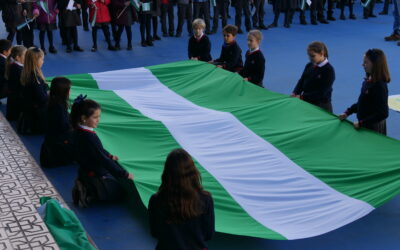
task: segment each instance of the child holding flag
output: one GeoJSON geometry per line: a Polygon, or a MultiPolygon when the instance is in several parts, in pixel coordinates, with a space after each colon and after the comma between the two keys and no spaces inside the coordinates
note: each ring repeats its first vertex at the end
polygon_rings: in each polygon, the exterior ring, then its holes
{"type": "Polygon", "coordinates": [[[53,44],[53,29],[57,29],[56,22],[56,18],[59,11],[56,6],[56,0],[41,0],[34,3],[34,13],[39,13],[37,20],[38,28],[40,31],[39,36],[41,48],[44,53],[46,53],[45,45],[44,44],[45,36],[46,32],[49,44],[49,52],[54,54],[58,53],[53,44]]]}
{"type": "Polygon", "coordinates": [[[103,31],[104,36],[108,45],[108,50],[114,51],[115,47],[111,43],[110,33],[109,28],[109,24],[111,20],[109,11],[108,6],[111,1],[109,0],[85,0],[89,6],[90,10],[90,19],[89,19],[92,24],[92,33],[93,45],[91,51],[96,53],[97,49],[97,31],[100,27],[103,31]]]}
{"type": "Polygon", "coordinates": [[[235,40],[238,32],[238,28],[233,25],[226,25],[223,30],[224,43],[221,52],[220,57],[212,62],[214,64],[221,68],[225,69],[232,72],[238,72],[243,68],[242,54],[241,56],[242,51],[241,49],[235,40]]]}
{"type": "Polygon", "coordinates": [[[246,58],[243,70],[239,74],[246,80],[254,84],[263,87],[262,81],[263,82],[265,67],[265,59],[259,47],[262,40],[262,33],[258,30],[251,30],[248,34],[247,40],[249,49],[246,53],[246,58]]]}

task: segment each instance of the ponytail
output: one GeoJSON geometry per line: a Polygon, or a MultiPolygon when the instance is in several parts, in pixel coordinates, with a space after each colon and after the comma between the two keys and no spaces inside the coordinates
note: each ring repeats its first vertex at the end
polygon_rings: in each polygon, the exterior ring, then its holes
{"type": "Polygon", "coordinates": [[[73,128],[76,129],[78,128],[82,121],[81,120],[82,116],[89,117],[94,114],[95,111],[101,108],[99,104],[95,101],[90,99],[86,99],[86,94],[85,96],[81,95],[79,95],[74,101],[73,105],[72,105],[70,117],[71,117],[71,123],[73,128]]]}

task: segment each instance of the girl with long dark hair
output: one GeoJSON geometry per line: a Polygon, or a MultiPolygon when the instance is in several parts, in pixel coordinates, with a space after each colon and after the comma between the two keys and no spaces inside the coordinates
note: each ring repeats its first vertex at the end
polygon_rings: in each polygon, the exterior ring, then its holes
{"type": "Polygon", "coordinates": [[[174,149],[168,156],[166,160],[162,177],[162,182],[157,193],[151,197],[148,208],[151,232],[158,241],[156,249],[207,249],[206,241],[210,240],[215,231],[214,210],[213,200],[210,193],[204,190],[201,184],[201,177],[190,155],[184,149],[174,149]]]}

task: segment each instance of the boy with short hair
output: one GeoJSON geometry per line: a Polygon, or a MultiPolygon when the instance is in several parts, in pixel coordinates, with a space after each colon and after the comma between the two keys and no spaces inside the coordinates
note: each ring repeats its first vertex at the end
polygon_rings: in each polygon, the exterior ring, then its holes
{"type": "Polygon", "coordinates": [[[238,28],[233,25],[226,25],[223,30],[224,42],[222,48],[221,53],[219,58],[213,61],[213,64],[215,64],[219,67],[227,70],[233,72],[239,72],[243,67],[242,54],[241,56],[242,50],[236,42],[236,37],[238,32],[238,28]]]}

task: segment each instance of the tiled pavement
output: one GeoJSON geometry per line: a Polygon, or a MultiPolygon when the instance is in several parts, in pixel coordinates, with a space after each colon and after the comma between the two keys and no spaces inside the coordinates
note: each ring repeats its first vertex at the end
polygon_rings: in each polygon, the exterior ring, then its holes
{"type": "Polygon", "coordinates": [[[0,250],[38,249],[44,249],[48,250],[59,249],[52,236],[36,210],[40,205],[39,198],[43,196],[49,196],[54,197],[63,202],[62,198],[59,195],[30,154],[5,118],[0,112],[0,250]]]}

